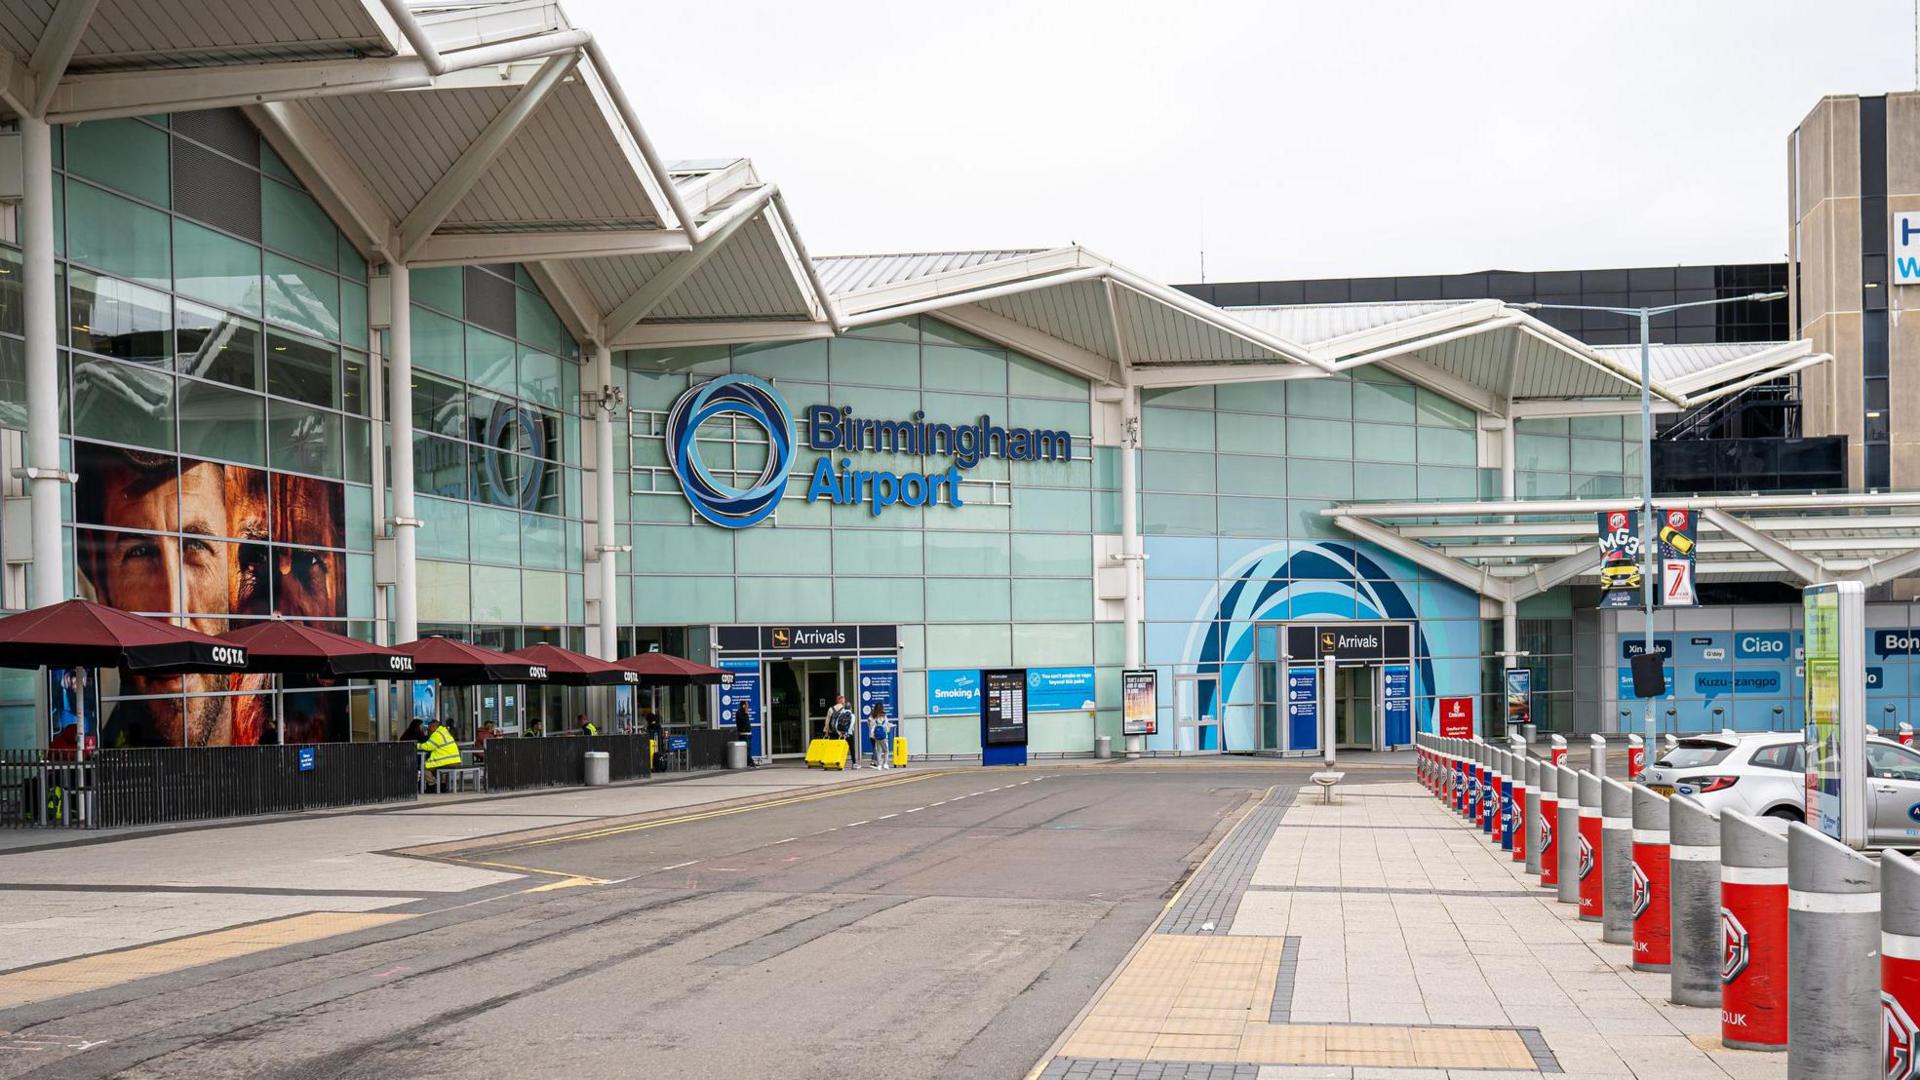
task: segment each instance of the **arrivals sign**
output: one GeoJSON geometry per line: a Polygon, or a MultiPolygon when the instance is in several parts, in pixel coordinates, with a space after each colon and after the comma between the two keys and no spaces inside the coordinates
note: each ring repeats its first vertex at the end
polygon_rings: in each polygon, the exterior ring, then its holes
{"type": "Polygon", "coordinates": [[[1411,627],[1402,623],[1354,623],[1293,624],[1287,625],[1287,653],[1290,658],[1300,660],[1333,657],[1343,660],[1398,659],[1411,657],[1411,627]]]}
{"type": "MultiPolygon", "coordinates": [[[[852,407],[817,404],[806,408],[803,425],[807,449],[822,452],[812,469],[804,500],[842,505],[866,505],[874,518],[891,506],[964,506],[960,491],[965,472],[989,457],[1031,462],[1070,462],[1073,458],[1072,436],[1068,431],[999,426],[988,414],[957,424],[928,419],[925,412],[916,410],[907,418],[869,418],[856,415],[852,407]],[[884,454],[942,458],[950,463],[943,469],[901,472],[856,468],[853,454],[884,454]]],[[[704,520],[736,530],[755,525],[773,513],[784,498],[797,451],[792,415],[783,396],[769,382],[748,374],[728,374],[688,388],[671,407],[665,426],[666,456],[688,502],[704,520]],[[765,461],[753,475],[709,467],[702,456],[699,433],[710,421],[759,429],[766,441],[765,461]]]]}
{"type": "Polygon", "coordinates": [[[1121,680],[1122,698],[1122,733],[1127,736],[1152,735],[1157,733],[1157,671],[1150,669],[1131,669],[1122,672],[1121,680]]]}

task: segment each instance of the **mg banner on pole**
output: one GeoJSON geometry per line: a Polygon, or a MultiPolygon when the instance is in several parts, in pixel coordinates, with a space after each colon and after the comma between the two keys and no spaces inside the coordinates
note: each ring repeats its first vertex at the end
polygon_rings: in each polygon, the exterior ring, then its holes
{"type": "Polygon", "coordinates": [[[1640,607],[1643,578],[1639,533],[1638,510],[1615,509],[1597,513],[1598,549],[1601,563],[1599,583],[1601,594],[1598,606],[1602,609],[1630,609],[1640,607]]]}
{"type": "Polygon", "coordinates": [[[1661,570],[1659,605],[1667,607],[1690,607],[1698,604],[1695,582],[1695,554],[1697,550],[1697,512],[1689,509],[1668,509],[1658,512],[1660,523],[1656,544],[1661,570]]]}

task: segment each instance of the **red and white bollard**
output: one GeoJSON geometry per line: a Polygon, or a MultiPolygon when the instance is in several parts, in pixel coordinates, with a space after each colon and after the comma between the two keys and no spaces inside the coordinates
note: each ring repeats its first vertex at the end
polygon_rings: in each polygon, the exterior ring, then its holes
{"type": "Polygon", "coordinates": [[[1898,742],[1904,746],[1909,746],[1913,745],[1914,739],[1914,732],[1911,724],[1905,722],[1901,722],[1898,727],[1898,742]]]}
{"type": "Polygon", "coordinates": [[[1628,735],[1628,783],[1638,781],[1646,768],[1646,754],[1644,741],[1640,735],[1628,735]]]}
{"type": "Polygon", "coordinates": [[[1568,745],[1564,736],[1555,734],[1551,738],[1549,753],[1549,761],[1552,766],[1557,768],[1564,764],[1568,751],[1568,745]]]}
{"type": "Polygon", "coordinates": [[[1605,902],[1602,809],[1602,780],[1590,771],[1581,770],[1579,774],[1578,797],[1578,836],[1577,883],[1579,902],[1578,917],[1580,921],[1599,922],[1603,920],[1605,902]]]}
{"type": "Polygon", "coordinates": [[[1766,1051],[1786,1050],[1789,1040],[1788,844],[1775,819],[1757,819],[1729,810],[1720,814],[1722,934],[1721,995],[1722,1043],[1730,1048],[1766,1051]]]}
{"type": "Polygon", "coordinates": [[[1558,846],[1556,841],[1558,812],[1558,769],[1544,763],[1539,768],[1538,812],[1532,827],[1533,846],[1538,854],[1539,884],[1549,888],[1558,884],[1558,846]]]}
{"type": "Polygon", "coordinates": [[[1915,1019],[1920,1017],[1920,864],[1903,854],[1890,851],[1884,854],[1880,865],[1881,887],[1881,1048],[1880,1057],[1889,1080],[1912,1080],[1920,1075],[1920,1030],[1915,1019]]]}
{"type": "Polygon", "coordinates": [[[1671,961],[1671,918],[1669,806],[1668,799],[1643,786],[1633,788],[1632,877],[1631,912],[1632,966],[1636,971],[1669,972],[1671,961]]]}

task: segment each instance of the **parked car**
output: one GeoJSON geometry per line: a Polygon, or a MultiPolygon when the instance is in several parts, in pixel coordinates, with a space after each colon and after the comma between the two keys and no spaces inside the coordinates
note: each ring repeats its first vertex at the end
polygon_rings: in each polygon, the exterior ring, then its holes
{"type": "Polygon", "coordinates": [[[1689,795],[1712,810],[1732,809],[1754,816],[1772,816],[1794,821],[1804,820],[1804,737],[1797,732],[1738,733],[1727,731],[1685,736],[1645,772],[1644,783],[1660,793],[1689,795]]]}
{"type": "MultiPolygon", "coordinates": [[[[1676,747],[1647,771],[1645,782],[1660,793],[1689,795],[1712,810],[1733,809],[1748,814],[1797,821],[1804,820],[1805,754],[1803,735],[1797,732],[1740,733],[1722,732],[1681,737],[1676,747]]],[[[1920,751],[1874,735],[1867,740],[1866,751],[1869,772],[1868,843],[1876,847],[1920,848],[1920,751]]]]}

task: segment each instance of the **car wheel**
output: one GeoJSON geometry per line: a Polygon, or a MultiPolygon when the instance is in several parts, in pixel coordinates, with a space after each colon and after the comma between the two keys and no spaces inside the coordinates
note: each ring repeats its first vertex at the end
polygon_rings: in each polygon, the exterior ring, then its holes
{"type": "Polygon", "coordinates": [[[1791,822],[1804,822],[1804,813],[1799,809],[1787,806],[1780,806],[1767,811],[1764,816],[1781,819],[1791,822]]]}

